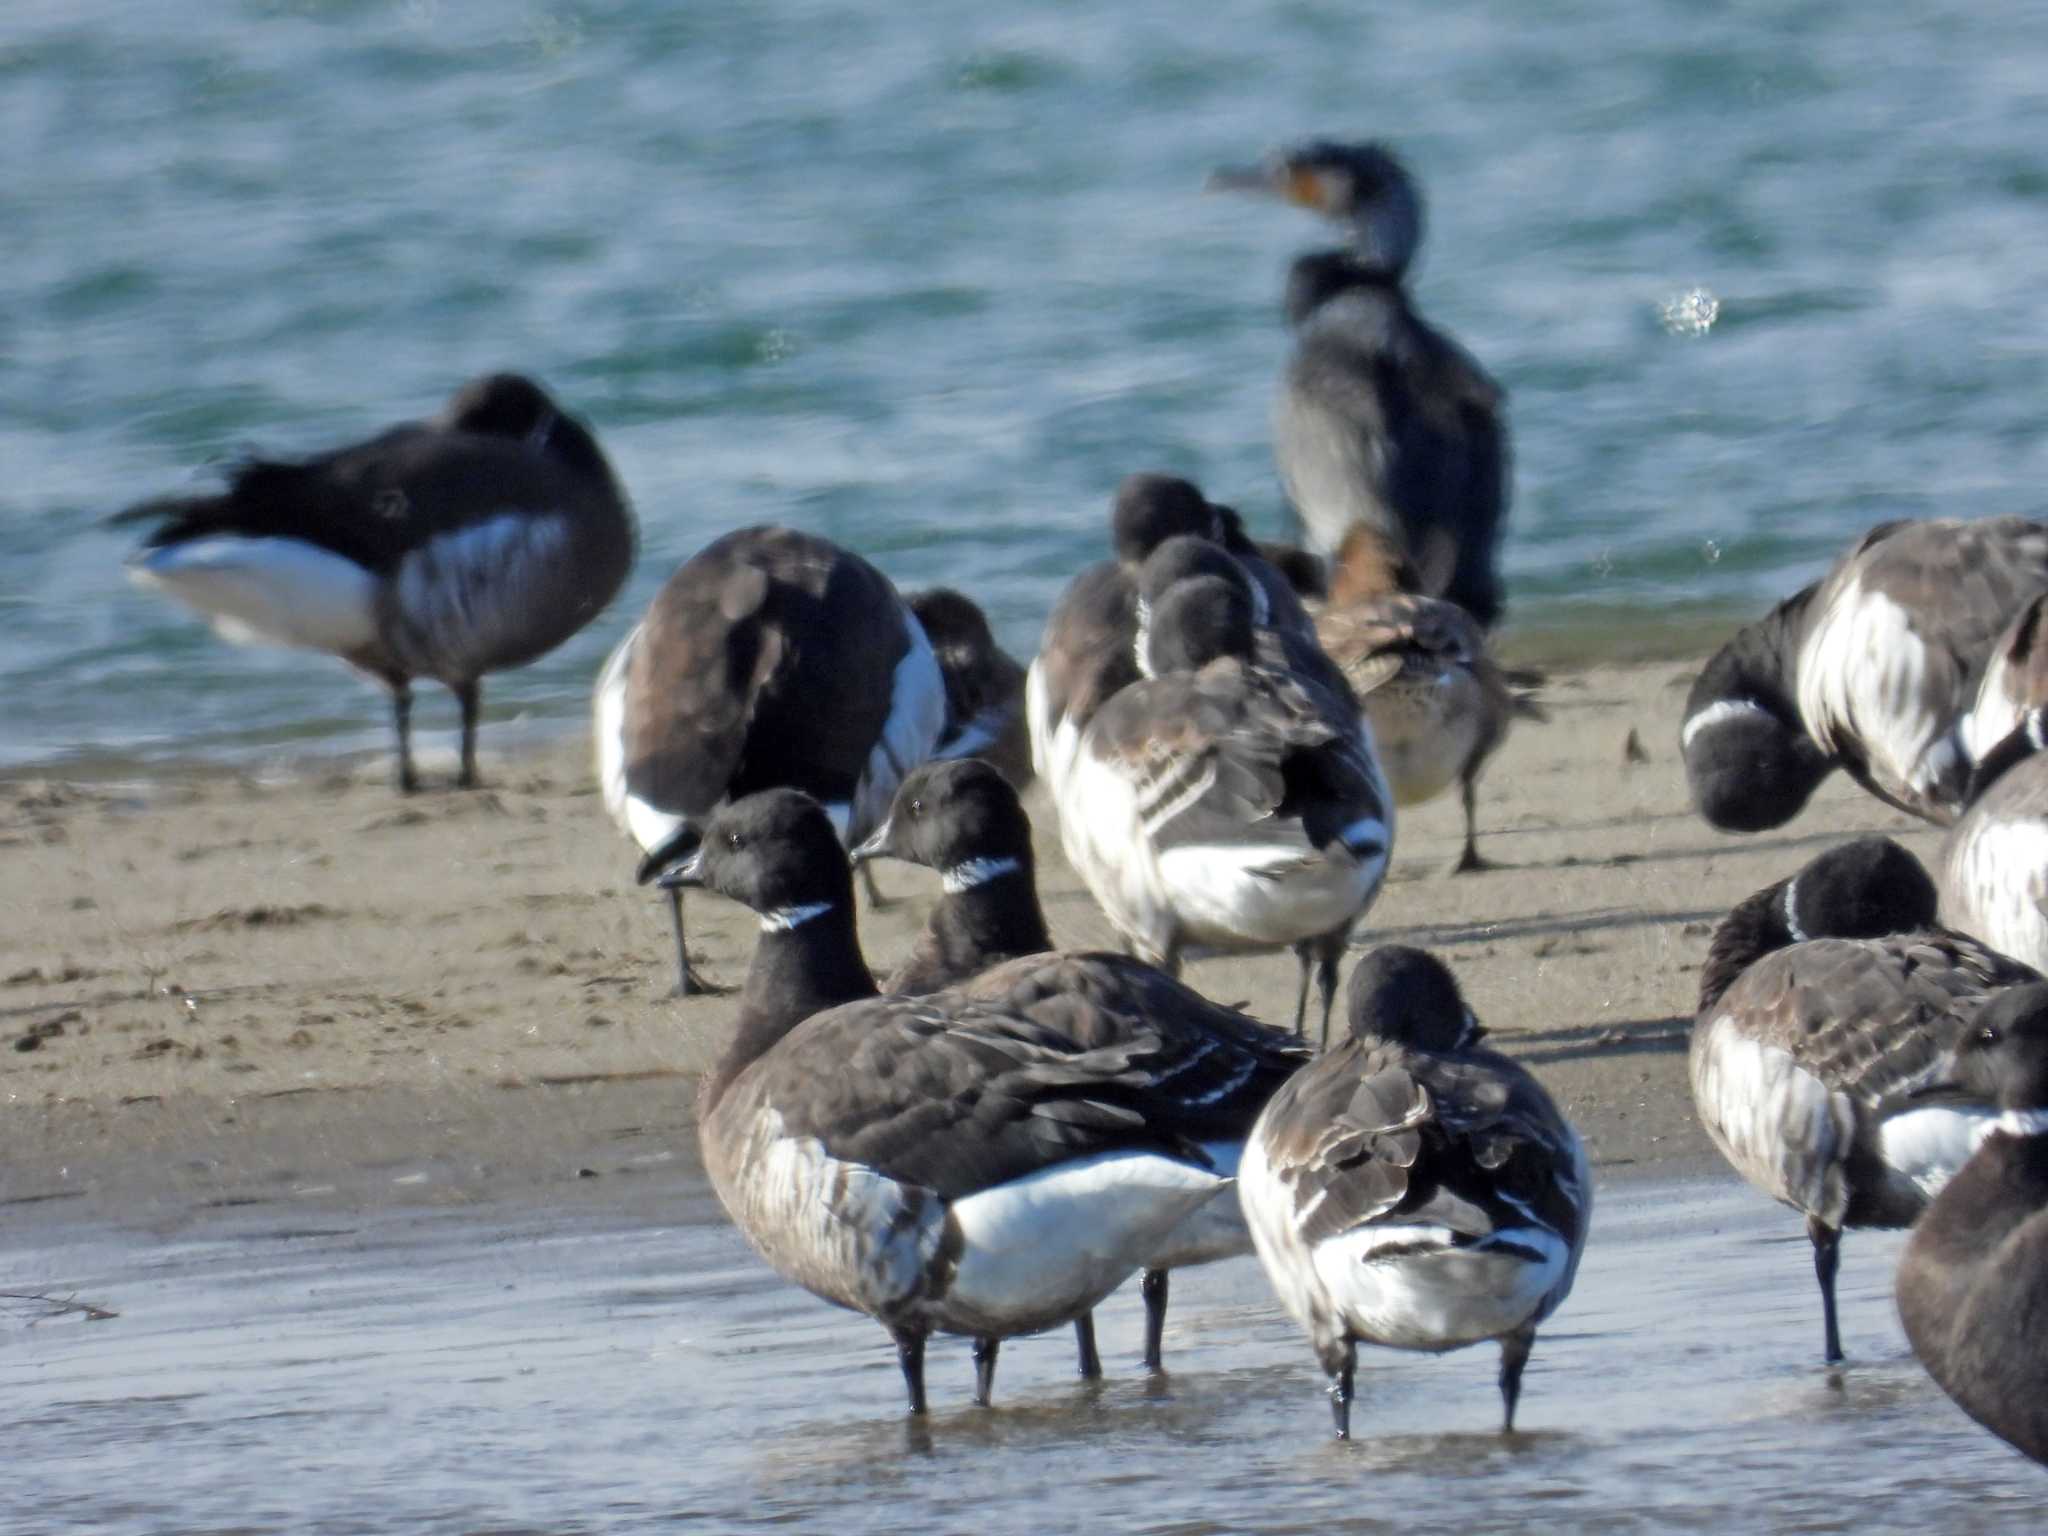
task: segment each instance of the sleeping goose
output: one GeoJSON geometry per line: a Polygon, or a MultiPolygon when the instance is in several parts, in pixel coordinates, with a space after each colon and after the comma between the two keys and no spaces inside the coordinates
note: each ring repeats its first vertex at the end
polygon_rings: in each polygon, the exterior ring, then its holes
{"type": "Polygon", "coordinates": [[[477,784],[476,747],[482,675],[526,664],[553,649],[597,617],[621,588],[633,562],[635,534],[630,510],[592,433],[527,377],[495,373],[468,382],[433,418],[397,425],[367,440],[301,460],[250,460],[235,469],[223,494],[153,500],[120,513],[115,521],[155,523],[129,568],[138,584],[159,589],[205,615],[225,638],[327,651],[385,685],[392,697],[400,790],[417,789],[409,732],[413,679],[434,678],[455,693],[462,712],[460,786],[477,784]]]}
{"type": "Polygon", "coordinates": [[[699,1088],[700,1137],[711,1183],[732,1220],[777,1271],[824,1299],[877,1318],[895,1340],[913,1414],[925,1412],[923,1352],[933,1331],[973,1338],[979,1404],[989,1403],[999,1340],[1076,1321],[1124,1281],[1183,1220],[1231,1183],[1202,1142],[1211,1129],[1210,1101],[1238,1069],[1205,1037],[1118,1019],[1078,991],[1055,988],[991,1003],[944,991],[924,998],[877,997],[855,936],[851,871],[833,825],[809,796],[781,788],[729,803],[707,818],[698,850],[663,878],[710,888],[757,911],[762,929],[731,1048],[699,1088]]]}
{"type": "Polygon", "coordinates": [[[1935,887],[1918,861],[1888,838],[1867,838],[1836,848],[1735,906],[1716,931],[1706,958],[1688,1068],[1700,1121],[1719,1150],[1750,1184],[1805,1215],[1823,1302],[1825,1360],[1842,1360],[1834,1287],[1843,1228],[1908,1226],[1967,1157],[1996,1113],[1988,1102],[1923,1104],[1916,1097],[1989,999],[2006,987],[2039,980],[2036,972],[1960,934],[1934,927],[1935,887]]]}
{"type": "Polygon", "coordinates": [[[1503,390],[1462,347],[1419,317],[1408,294],[1405,279],[1423,234],[1423,200],[1415,179],[1382,144],[1315,141],[1270,157],[1261,167],[1220,169],[1209,177],[1210,189],[1252,193],[1311,210],[1346,231],[1345,246],[1302,255],[1289,270],[1285,308],[1297,340],[1273,410],[1274,454],[1283,483],[1313,549],[1332,557],[1355,526],[1367,526],[1396,541],[1415,563],[1426,593],[1458,603],[1485,629],[1497,623],[1502,605],[1497,552],[1509,500],[1509,451],[1503,390]]]}
{"type": "Polygon", "coordinates": [[[994,763],[1020,792],[1033,778],[1028,732],[1023,709],[1024,668],[997,644],[981,607],[954,589],[940,587],[913,592],[904,599],[932,645],[943,679],[947,706],[945,726],[930,755],[939,759],[981,758],[994,763]]]}
{"type": "Polygon", "coordinates": [[[1295,1026],[1303,1030],[1311,976],[1319,983],[1326,1040],[1339,954],[1384,879],[1392,838],[1392,803],[1367,730],[1355,713],[1307,680],[1258,663],[1251,610],[1241,587],[1214,575],[1178,581],[1153,608],[1147,639],[1151,678],[1125,686],[1099,710],[1082,738],[1069,783],[1056,791],[1069,857],[1098,902],[1139,956],[1177,975],[1184,954],[1292,947],[1302,967],[1295,1026]]]}
{"type": "MultiPolygon", "coordinates": [[[[602,797],[615,822],[645,853],[637,876],[644,885],[694,845],[702,819],[723,803],[771,786],[790,785],[816,796],[847,843],[859,841],[880,820],[902,775],[929,755],[945,724],[946,694],[940,669],[922,628],[886,577],[861,558],[821,537],[774,526],[754,526],[726,534],[686,561],[657,593],[646,614],[613,652],[596,685],[593,727],[602,797]]],[[[669,886],[681,994],[705,990],[687,959],[680,891],[669,886]]]]}
{"type": "Polygon", "coordinates": [[[1913,1351],[1945,1392],[1974,1419],[2036,1461],[2048,1464],[2048,1398],[2041,1389],[2048,1372],[2048,1345],[2040,1321],[2048,1312],[2048,986],[2014,987],[1984,1007],[1958,1044],[1949,1071],[1967,1103],[1994,1103],[2000,1112],[1983,1143],[1917,1221],[1897,1267],[1897,1303],[1913,1351]]]}
{"type": "Polygon", "coordinates": [[[1911,814],[1946,826],[1960,813],[1970,769],[1958,727],[1973,705],[1994,643],[2030,598],[2048,588],[2048,526],[2014,516],[1977,520],[1894,521],[1870,530],[1823,577],[1735,635],[1704,667],[1687,700],[1680,740],[1694,802],[1711,825],[1731,830],[1756,831],[1788,822],[1832,769],[1841,767],[1874,795],[1911,814]]]}
{"type": "Polygon", "coordinates": [[[1547,719],[1531,690],[1537,680],[1529,673],[1510,673],[1492,660],[1482,628],[1454,602],[1417,593],[1411,568],[1383,533],[1361,524],[1347,535],[1335,558],[1328,601],[1315,616],[1316,637],[1359,697],[1397,805],[1406,806],[1431,800],[1455,781],[1460,786],[1465,832],[1461,853],[1448,872],[1463,873],[1491,867],[1478,851],[1476,839],[1476,783],[1487,760],[1503,742],[1514,718],[1547,719]]]}
{"type": "MultiPolygon", "coordinates": [[[[1036,893],[1030,823],[1011,785],[987,762],[930,762],[913,771],[899,788],[889,818],[854,853],[855,859],[891,856],[940,871],[943,891],[910,958],[883,983],[885,992],[921,994],[952,986],[1010,1009],[1051,991],[1079,993],[1102,1007],[1101,1018],[1208,1038],[1219,1058],[1234,1062],[1232,1080],[1210,1100],[1203,1144],[1221,1167],[1234,1171],[1243,1139],[1272,1091],[1312,1056],[1304,1042],[1209,1001],[1148,964],[1105,952],[1055,954],[1036,893]]],[[[1159,1371],[1170,1269],[1249,1253],[1250,1240],[1235,1196],[1225,1192],[1183,1222],[1145,1262],[1142,1291],[1147,1317],[1144,1365],[1159,1371]]],[[[1099,1374],[1091,1325],[1081,1332],[1082,1373],[1099,1374]]]]}
{"type": "Polygon", "coordinates": [[[1570,1292],[1592,1212],[1592,1185],[1581,1141],[1535,1078],[1518,1064],[1478,1044],[1483,1034],[1446,967],[1424,951],[1390,944],[1369,952],[1354,969],[1348,991],[1350,1035],[1278,1091],[1261,1115],[1242,1159],[1239,1190],[1261,1261],[1285,1309],[1306,1331],[1330,1379],[1337,1437],[1349,1438],[1357,1343],[1438,1353],[1493,1338],[1500,1342],[1504,1430],[1512,1430],[1522,1375],[1537,1329],[1570,1292]]]}

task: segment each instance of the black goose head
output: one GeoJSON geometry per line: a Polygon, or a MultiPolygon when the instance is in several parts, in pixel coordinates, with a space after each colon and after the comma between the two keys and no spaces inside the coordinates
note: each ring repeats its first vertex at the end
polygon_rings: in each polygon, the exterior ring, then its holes
{"type": "Polygon", "coordinates": [[[1179,534],[1193,534],[1212,539],[1219,537],[1222,525],[1217,508],[1211,505],[1194,484],[1182,478],[1158,473],[1147,472],[1128,475],[1117,490],[1112,511],[1112,541],[1117,558],[1128,566],[1138,566],[1162,541],[1179,534]]]}
{"type": "MultiPolygon", "coordinates": [[[[1789,696],[1795,683],[1785,661],[1786,604],[1770,617],[1737,633],[1708,663],[1694,683],[1687,700],[1680,740],[1690,790],[1699,812],[1712,826],[1731,831],[1759,831],[1782,825],[1796,815],[1837,763],[1809,737],[1789,696]]],[[[1811,590],[1792,601],[1802,605],[1811,590]]]]}
{"type": "Polygon", "coordinates": [[[1923,930],[1934,925],[1938,904],[1937,887],[1915,855],[1888,837],[1868,836],[1837,846],[1813,859],[1785,886],[1781,899],[1787,926],[1795,940],[1814,938],[1868,939],[1923,930]]]}
{"type": "Polygon", "coordinates": [[[1363,956],[1354,967],[1348,983],[1346,1008],[1353,1039],[1394,1043],[1439,1053],[1466,1049],[1478,1042],[1485,1033],[1465,1002],[1451,971],[1427,951],[1403,945],[1381,945],[1363,956]]]}
{"type": "Polygon", "coordinates": [[[1345,143],[1318,139],[1271,156],[1261,166],[1218,169],[1209,176],[1208,189],[1252,193],[1306,208],[1345,228],[1350,238],[1350,254],[1361,268],[1398,280],[1406,273],[1421,242],[1424,228],[1424,201],[1415,180],[1391,150],[1380,142],[1345,143]]]}
{"type": "Polygon", "coordinates": [[[856,862],[879,857],[895,858],[946,872],[977,862],[1007,859],[1028,860],[1031,850],[1031,827],[1014,789],[991,764],[973,758],[931,762],[914,769],[898,787],[885,823],[853,851],[856,862]]]}
{"type": "Polygon", "coordinates": [[[1970,1098],[1994,1103],[2006,1111],[2048,1111],[2048,982],[2005,988],[1984,1005],[1956,1047],[1945,1086],[1970,1098]]]}
{"type": "Polygon", "coordinates": [[[597,444],[583,424],[560,407],[537,382],[522,374],[503,372],[479,376],[464,384],[452,395],[437,419],[445,429],[522,441],[537,452],[584,470],[609,472],[597,444]]]}
{"type": "MultiPolygon", "coordinates": [[[[830,819],[816,800],[796,789],[774,788],[738,799],[716,810],[705,823],[695,852],[661,876],[661,884],[702,887],[740,903],[765,916],[818,905],[852,908],[851,868],[830,819]]],[[[657,850],[648,861],[660,858],[665,850],[657,850]]]]}
{"type": "Polygon", "coordinates": [[[906,596],[905,602],[919,622],[935,651],[964,651],[988,652],[995,650],[995,641],[984,611],[971,599],[951,588],[939,587],[921,590],[906,596]]]}
{"type": "Polygon", "coordinates": [[[1145,639],[1147,665],[1153,677],[1180,671],[1195,671],[1222,657],[1250,658],[1254,643],[1254,613],[1247,585],[1210,574],[1180,580],[1167,589],[1151,612],[1145,639]]]}

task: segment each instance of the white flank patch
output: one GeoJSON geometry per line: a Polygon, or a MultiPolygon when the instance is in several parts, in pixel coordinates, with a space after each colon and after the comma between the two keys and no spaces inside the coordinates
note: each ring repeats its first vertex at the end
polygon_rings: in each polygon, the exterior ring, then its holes
{"type": "Polygon", "coordinates": [[[1706,1038],[1694,1051],[1691,1070],[1695,1101],[1703,1125],[1735,1169],[1757,1188],[1787,1204],[1839,1225],[1847,1204],[1843,1170],[1854,1128],[1853,1111],[1846,1096],[1833,1094],[1787,1052],[1744,1036],[1731,1016],[1723,1013],[1706,1024],[1706,1038]]]}
{"type": "Polygon", "coordinates": [[[1798,709],[1812,738],[1833,755],[1847,743],[1859,744],[1873,778],[1895,796],[1907,800],[1939,793],[1943,774],[1955,764],[1938,748],[1969,701],[1936,687],[1928,646],[1916,631],[1911,614],[1883,594],[1866,593],[1853,578],[1824,610],[1799,654],[1798,709]]]}
{"type": "Polygon", "coordinates": [[[1881,1154],[1886,1166],[1929,1199],[1937,1195],[2000,1121],[1994,1109],[1940,1105],[1910,1109],[1885,1119],[1878,1128],[1881,1154]]]}
{"type": "MultiPolygon", "coordinates": [[[[1178,1222],[1162,1243],[1148,1254],[1142,1266],[1147,1269],[1168,1269],[1217,1261],[1251,1252],[1252,1241],[1234,1181],[1178,1222]]],[[[1240,1165],[1244,1145],[1236,1142],[1207,1142],[1202,1145],[1221,1175],[1234,1180],[1240,1165]]]]}
{"type": "Polygon", "coordinates": [[[1072,771],[1064,782],[1048,780],[1058,810],[1062,844],[1069,861],[1118,931],[1138,944],[1154,961],[1162,956],[1172,929],[1172,914],[1160,884],[1155,849],[1140,835],[1137,787],[1117,762],[1097,756],[1084,740],[1068,759],[1072,771]]]}
{"type": "Polygon", "coordinates": [[[559,586],[558,566],[568,553],[571,526],[564,515],[512,508],[452,533],[433,538],[403,558],[393,579],[403,640],[401,654],[416,674],[447,678],[473,677],[493,668],[502,656],[522,651],[536,624],[535,610],[546,593],[559,586]]]}
{"type": "Polygon", "coordinates": [[[611,653],[599,675],[593,702],[593,748],[602,801],[616,826],[646,853],[663,845],[688,823],[686,815],[662,810],[629,791],[626,772],[625,703],[628,670],[642,626],[636,625],[611,653]]]}
{"type": "Polygon", "coordinates": [[[2014,1109],[2006,1111],[1997,1118],[1993,1128],[2000,1133],[2018,1137],[2023,1137],[2048,1134],[2048,1109],[2014,1109]]]}
{"type": "Polygon", "coordinates": [[[947,894],[960,894],[1022,869],[1020,861],[1013,857],[971,859],[945,870],[942,875],[942,890],[947,894]]]}
{"type": "Polygon", "coordinates": [[[955,1201],[950,1210],[966,1244],[943,1308],[956,1332],[980,1320],[998,1332],[1026,1331],[1063,1321],[1097,1303],[1139,1267],[1183,1218],[1230,1185],[1228,1179],[1176,1159],[1149,1153],[1111,1153],[1067,1162],[955,1201]]]}
{"type": "Polygon", "coordinates": [[[148,551],[131,563],[130,572],[138,584],[156,587],[208,617],[221,636],[237,643],[257,642],[319,650],[345,656],[373,647],[379,639],[376,617],[377,578],[355,562],[312,544],[289,538],[250,538],[224,535],[196,539],[148,551]]]}
{"type": "MultiPolygon", "coordinates": [[[[1968,813],[1952,830],[1945,848],[1941,897],[1942,921],[1977,937],[1996,950],[2040,969],[2048,969],[2048,845],[2048,825],[2034,817],[1995,813],[1982,806],[1968,813]]],[[[2016,774],[2038,771],[2022,763],[2009,771],[2016,774]]]]}
{"type": "Polygon", "coordinates": [[[1387,867],[1387,853],[1362,859],[1347,856],[1327,857],[1302,843],[1192,844],[1171,848],[1158,855],[1161,886],[1190,943],[1221,948],[1278,947],[1332,932],[1354,920],[1376,896],[1387,867]]]}
{"type": "Polygon", "coordinates": [[[1755,701],[1747,699],[1730,699],[1716,701],[1704,707],[1685,722],[1681,734],[1681,751],[1689,751],[1696,737],[1702,732],[1733,720],[1761,717],[1776,723],[1769,711],[1755,701]]]}
{"type": "Polygon", "coordinates": [[[842,842],[858,841],[886,817],[896,789],[910,770],[928,759],[944,728],[946,711],[943,677],[925,632],[909,610],[897,604],[908,646],[894,669],[890,709],[880,737],[855,788],[846,826],[840,827],[842,842]]]}
{"type": "Polygon", "coordinates": [[[1567,1244],[1546,1226],[1505,1227],[1479,1243],[1456,1248],[1445,1229],[1402,1225],[1373,1225],[1348,1231],[1315,1245],[1313,1267],[1330,1303],[1354,1332],[1377,1343],[1399,1348],[1440,1350],[1499,1336],[1533,1319],[1566,1275],[1572,1258],[1567,1244]]]}

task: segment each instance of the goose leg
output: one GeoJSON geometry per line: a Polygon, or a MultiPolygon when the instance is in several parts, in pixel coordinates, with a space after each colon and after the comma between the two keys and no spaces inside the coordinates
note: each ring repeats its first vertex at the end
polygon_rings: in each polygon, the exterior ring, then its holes
{"type": "Polygon", "coordinates": [[[1448,873],[1457,874],[1487,870],[1496,867],[1478,852],[1476,840],[1476,777],[1469,769],[1461,778],[1461,789],[1465,826],[1465,837],[1461,855],[1450,867],[1448,873]]]}
{"type": "Polygon", "coordinates": [[[1330,1026],[1337,985],[1339,961],[1348,939],[1348,930],[1325,936],[1319,943],[1316,958],[1316,976],[1322,1011],[1321,1048],[1328,1049],[1330,1026]]]}
{"type": "Polygon", "coordinates": [[[1835,1283],[1839,1260],[1840,1230],[1826,1224],[1817,1217],[1808,1216],[1808,1233],[1814,1249],[1815,1270],[1822,1294],[1825,1338],[1825,1364],[1839,1364],[1844,1358],[1839,1338],[1835,1290],[1835,1283]]]}
{"type": "Polygon", "coordinates": [[[994,1375],[1000,1343],[999,1339],[992,1337],[977,1337],[973,1344],[973,1358],[976,1370],[976,1387],[975,1402],[978,1407],[991,1407],[994,1375]]]}
{"type": "Polygon", "coordinates": [[[1141,1293],[1146,1313],[1144,1367],[1155,1374],[1163,1371],[1161,1350],[1165,1317],[1169,1291],[1169,1271],[1148,1269],[1142,1274],[1141,1293]]]}
{"type": "Polygon", "coordinates": [[[1350,1410],[1353,1398],[1356,1360],[1356,1341],[1346,1338],[1343,1347],[1344,1352],[1340,1369],[1334,1373],[1335,1379],[1330,1389],[1331,1404],[1337,1440],[1350,1439],[1350,1410]]]}
{"type": "Polygon", "coordinates": [[[1504,1407],[1503,1433],[1512,1433],[1514,1426],[1514,1418],[1520,1394],[1521,1380],[1535,1337],[1534,1327],[1524,1327],[1502,1337],[1500,1341],[1502,1350],[1499,1384],[1504,1407]]]}
{"type": "Polygon", "coordinates": [[[1295,1032],[1299,1038],[1305,1036],[1305,1019],[1313,961],[1313,953],[1310,941],[1301,941],[1293,947],[1299,963],[1299,983],[1294,1023],[1295,1032]]]}
{"type": "Polygon", "coordinates": [[[412,700],[410,683],[402,679],[387,680],[392,692],[393,710],[398,755],[397,786],[400,792],[409,794],[417,791],[418,783],[412,760],[410,719],[412,700]]]}
{"type": "Polygon", "coordinates": [[[1079,1374],[1085,1380],[1099,1380],[1103,1374],[1093,1326],[1092,1312],[1085,1312],[1075,1319],[1074,1325],[1078,1351],[1079,1374]]]}
{"type": "Polygon", "coordinates": [[[669,887],[667,893],[671,909],[671,917],[679,975],[675,995],[684,997],[696,995],[722,995],[731,990],[708,981],[692,970],[686,951],[681,888],[669,887]]]}
{"type": "Polygon", "coordinates": [[[480,712],[480,681],[472,679],[453,686],[461,714],[461,758],[457,785],[461,788],[475,788],[478,784],[476,760],[476,743],[480,712]]]}
{"type": "Polygon", "coordinates": [[[891,1333],[897,1348],[899,1363],[906,1385],[909,1401],[909,1413],[920,1417],[928,1412],[924,1378],[924,1363],[926,1334],[923,1330],[891,1328],[891,1333]]]}

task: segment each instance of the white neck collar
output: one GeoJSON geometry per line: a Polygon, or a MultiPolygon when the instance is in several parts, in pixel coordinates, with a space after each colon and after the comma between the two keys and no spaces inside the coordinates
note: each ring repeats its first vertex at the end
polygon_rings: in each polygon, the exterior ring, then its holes
{"type": "Polygon", "coordinates": [[[2003,1134],[2020,1137],[2048,1134],[2048,1109],[2037,1109],[2024,1110],[2010,1109],[2003,1112],[1993,1124],[1992,1130],[2003,1134]]]}
{"type": "Polygon", "coordinates": [[[1148,658],[1148,646],[1151,615],[1149,603],[1141,596],[1136,599],[1135,610],[1135,631],[1133,637],[1133,653],[1135,664],[1142,678],[1152,679],[1155,675],[1148,658]]]}
{"type": "Polygon", "coordinates": [[[1005,856],[997,858],[980,858],[968,860],[947,869],[942,873],[942,890],[947,894],[960,894],[1021,869],[1021,861],[1015,857],[1005,856]]]}
{"type": "Polygon", "coordinates": [[[834,904],[830,902],[818,902],[774,909],[761,915],[760,928],[763,933],[784,932],[789,931],[833,909],[834,904]]]}
{"type": "Polygon", "coordinates": [[[1752,699],[1723,699],[1705,706],[1685,722],[1681,735],[1681,751],[1688,751],[1699,732],[1727,721],[1749,715],[1760,715],[1771,719],[1771,712],[1752,699]]]}
{"type": "Polygon", "coordinates": [[[1788,881],[1782,896],[1782,915],[1786,928],[1794,943],[1804,943],[1809,941],[1809,936],[1801,927],[1795,915],[1795,905],[1797,876],[1788,881]]]}

